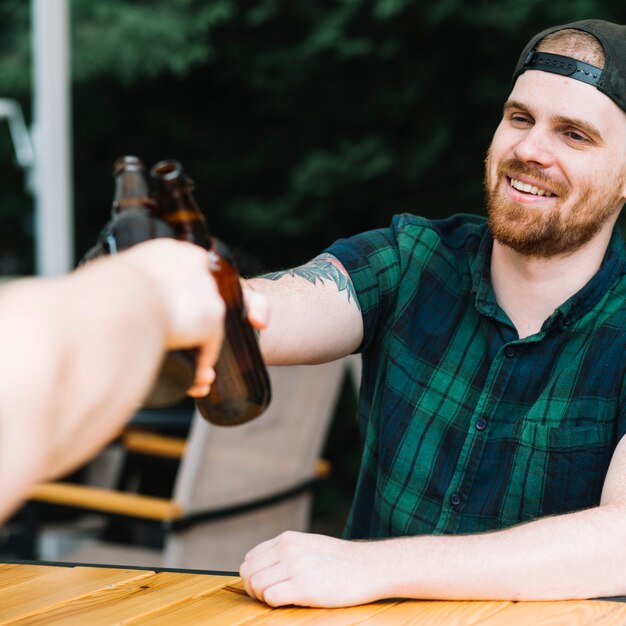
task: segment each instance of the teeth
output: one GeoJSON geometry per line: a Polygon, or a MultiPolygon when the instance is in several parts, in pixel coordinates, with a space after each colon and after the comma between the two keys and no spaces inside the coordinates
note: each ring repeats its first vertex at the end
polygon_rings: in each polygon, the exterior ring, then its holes
{"type": "Polygon", "coordinates": [[[553,194],[550,192],[539,188],[533,185],[528,184],[515,179],[510,179],[510,183],[512,187],[518,190],[535,195],[542,196],[551,197],[553,194]]]}

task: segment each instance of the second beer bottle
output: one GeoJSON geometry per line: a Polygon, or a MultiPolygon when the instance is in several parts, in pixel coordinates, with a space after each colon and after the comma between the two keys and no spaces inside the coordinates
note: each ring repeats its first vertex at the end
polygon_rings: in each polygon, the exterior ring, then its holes
{"type": "Polygon", "coordinates": [[[210,236],[204,217],[193,196],[193,182],[186,176],[180,163],[172,159],[156,163],[150,171],[156,201],[160,218],[171,226],[177,239],[188,241],[201,246],[209,251],[211,271],[226,306],[225,335],[221,353],[215,366],[216,378],[207,397],[196,400],[199,411],[209,422],[219,425],[234,425],[246,422],[258,416],[269,404],[271,394],[269,377],[262,358],[254,332],[247,320],[238,273],[233,259],[227,247],[220,241],[210,236]]]}
{"type": "MultiPolygon", "coordinates": [[[[161,237],[175,237],[174,229],[164,221],[157,217],[155,200],[151,198],[146,178],[144,165],[140,159],[134,156],[125,156],[116,160],[113,166],[113,176],[115,183],[115,190],[111,213],[111,219],[102,231],[98,243],[84,257],[82,262],[86,262],[99,256],[115,254],[142,242],[161,237]]],[[[186,397],[186,391],[193,383],[195,371],[195,361],[188,352],[178,350],[166,352],[155,384],[143,404],[147,408],[158,408],[171,405],[181,401],[186,397]]]]}

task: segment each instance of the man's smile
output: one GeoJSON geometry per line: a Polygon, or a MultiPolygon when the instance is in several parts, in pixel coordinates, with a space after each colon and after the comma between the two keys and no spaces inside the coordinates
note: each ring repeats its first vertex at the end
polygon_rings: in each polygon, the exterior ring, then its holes
{"type": "Polygon", "coordinates": [[[510,186],[519,191],[533,195],[550,197],[554,195],[551,191],[541,188],[533,184],[527,183],[515,178],[508,178],[510,186]]]}

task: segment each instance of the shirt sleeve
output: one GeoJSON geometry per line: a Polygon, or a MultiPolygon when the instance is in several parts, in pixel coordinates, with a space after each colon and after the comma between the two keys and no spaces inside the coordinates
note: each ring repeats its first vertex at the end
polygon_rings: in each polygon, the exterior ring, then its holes
{"type": "Polygon", "coordinates": [[[395,216],[390,227],[366,232],[350,238],[338,240],[324,251],[339,259],[351,277],[362,313],[364,325],[364,338],[358,352],[367,350],[379,332],[380,326],[393,310],[400,276],[400,253],[397,239],[399,226],[403,216],[395,216]]]}

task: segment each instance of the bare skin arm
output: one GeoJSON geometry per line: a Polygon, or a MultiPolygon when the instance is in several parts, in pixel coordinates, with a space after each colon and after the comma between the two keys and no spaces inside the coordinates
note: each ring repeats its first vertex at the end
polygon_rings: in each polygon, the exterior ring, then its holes
{"type": "Polygon", "coordinates": [[[214,375],[212,367],[221,346],[224,306],[207,266],[206,250],[170,239],[144,243],[114,257],[99,260],[65,277],[45,279],[38,278],[15,281],[0,289],[0,508],[0,520],[7,516],[32,483],[60,475],[84,462],[113,438],[140,404],[153,381],[165,348],[200,347],[199,363],[193,392],[206,393],[214,375]]]}
{"type": "Polygon", "coordinates": [[[554,600],[626,595],[626,436],[615,451],[605,482],[600,506],[583,511],[541,519],[504,530],[471,535],[447,536],[421,536],[372,541],[347,541],[319,535],[288,532],[261,544],[248,553],[240,571],[249,594],[273,606],[292,604],[326,607],[348,606],[391,597],[469,600],[554,600]]]}
{"type": "Polygon", "coordinates": [[[266,296],[269,306],[268,326],[261,334],[260,344],[267,363],[271,365],[302,364],[319,363],[336,359],[351,353],[360,345],[363,334],[363,325],[361,313],[352,282],[346,270],[336,257],[326,254],[317,257],[304,265],[285,271],[272,273],[247,281],[249,288],[266,296]]]}

